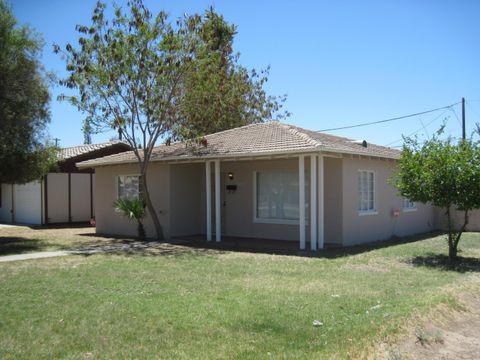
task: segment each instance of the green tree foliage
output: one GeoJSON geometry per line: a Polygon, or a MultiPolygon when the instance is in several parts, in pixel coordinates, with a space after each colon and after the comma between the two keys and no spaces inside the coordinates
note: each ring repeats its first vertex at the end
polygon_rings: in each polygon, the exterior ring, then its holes
{"type": "Polygon", "coordinates": [[[457,143],[450,139],[440,140],[438,134],[421,145],[416,139],[406,138],[399,162],[399,171],[395,179],[395,184],[401,195],[413,201],[428,203],[443,209],[447,218],[449,257],[450,261],[455,260],[460,239],[468,224],[469,214],[472,209],[480,208],[480,152],[479,143],[471,139],[467,140],[462,140],[457,143]],[[452,215],[455,210],[463,212],[463,219],[461,224],[456,224],[452,215]]]}
{"type": "Polygon", "coordinates": [[[184,97],[181,109],[181,121],[177,125],[177,131],[173,134],[182,139],[190,139],[212,133],[236,127],[264,121],[273,118],[281,119],[289,116],[289,112],[281,111],[285,96],[279,98],[267,95],[264,86],[268,79],[268,69],[258,72],[254,69],[249,71],[238,63],[239,54],[233,52],[233,45],[234,37],[237,32],[235,25],[227,23],[223,17],[210,8],[205,13],[197,30],[198,40],[190,70],[187,74],[184,84],[184,97]]]}
{"type": "Polygon", "coordinates": [[[100,131],[106,129],[118,129],[124,138],[132,147],[140,168],[142,183],[142,197],[151,216],[159,239],[163,238],[163,231],[149,194],[147,170],[153,149],[159,141],[170,141],[180,139],[194,139],[208,146],[201,138],[205,134],[230,127],[269,119],[282,107],[275,97],[268,97],[263,89],[267,74],[250,73],[238,65],[231,49],[235,29],[211,10],[204,15],[183,16],[172,23],[163,11],[155,16],[143,5],[142,0],[132,0],[127,3],[127,11],[115,5],[113,19],[107,20],[105,14],[106,4],[99,2],[94,8],[91,26],[76,26],[80,35],[77,46],[67,44],[64,50],[55,44],[54,51],[63,53],[69,76],[60,83],[73,91],[73,96],[62,95],[61,99],[66,99],[86,113],[90,131],[100,131]]]}
{"type": "Polygon", "coordinates": [[[145,207],[144,202],[140,199],[136,198],[134,199],[121,199],[117,200],[114,204],[114,208],[128,218],[128,219],[137,221],[137,232],[139,240],[145,241],[146,235],[143,223],[143,219],[145,216],[145,207]]]}
{"type": "Polygon", "coordinates": [[[49,114],[49,103],[50,99],[43,72],[38,59],[42,45],[40,38],[27,27],[18,27],[15,19],[10,8],[4,1],[0,0],[0,183],[24,183],[40,178],[49,170],[56,159],[55,149],[44,146],[46,127],[50,119],[49,114]]]}

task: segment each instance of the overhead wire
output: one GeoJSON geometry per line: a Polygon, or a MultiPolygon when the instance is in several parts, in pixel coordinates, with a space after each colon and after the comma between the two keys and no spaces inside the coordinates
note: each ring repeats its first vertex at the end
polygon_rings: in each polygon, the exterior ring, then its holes
{"type": "Polygon", "coordinates": [[[462,121],[461,123],[460,119],[457,114],[455,110],[456,109],[451,108],[450,110],[452,111],[456,118],[458,123],[459,123],[460,127],[462,125],[462,121]]]}
{"type": "Polygon", "coordinates": [[[348,129],[355,128],[377,124],[390,122],[407,118],[417,116],[434,112],[445,109],[450,109],[455,106],[462,102],[457,102],[450,105],[437,108],[429,110],[411,114],[382,120],[377,121],[358,124],[340,127],[327,129],[317,130],[317,132],[328,132],[332,131],[348,129]]]}
{"type": "MultiPolygon", "coordinates": [[[[407,137],[410,137],[425,129],[428,126],[432,124],[444,115],[450,109],[445,109],[441,114],[437,116],[432,120],[425,125],[424,126],[422,122],[422,127],[407,135],[407,137]]],[[[385,145],[387,147],[389,147],[391,145],[403,140],[403,138],[396,140],[385,145]]],[[[448,117],[444,119],[448,121],[448,117]]]]}

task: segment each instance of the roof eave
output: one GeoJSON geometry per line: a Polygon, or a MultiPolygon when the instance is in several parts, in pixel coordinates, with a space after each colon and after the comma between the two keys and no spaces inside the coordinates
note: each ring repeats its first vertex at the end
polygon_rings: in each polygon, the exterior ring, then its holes
{"type": "MultiPolygon", "coordinates": [[[[250,158],[270,156],[304,154],[319,152],[328,152],[336,154],[343,154],[394,160],[398,160],[398,157],[376,154],[368,154],[360,152],[344,150],[340,151],[336,149],[319,146],[313,146],[312,148],[281,151],[268,151],[252,153],[232,153],[212,154],[197,156],[169,156],[150,160],[154,162],[193,161],[232,158],[250,158]]],[[[76,164],[79,169],[94,168],[104,166],[116,165],[135,164],[136,160],[124,160],[119,161],[100,163],[89,163],[90,161],[81,162],[76,164]]]]}

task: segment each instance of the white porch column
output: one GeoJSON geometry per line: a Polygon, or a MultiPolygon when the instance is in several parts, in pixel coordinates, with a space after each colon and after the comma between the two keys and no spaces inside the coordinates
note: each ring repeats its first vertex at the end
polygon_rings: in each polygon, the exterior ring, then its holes
{"type": "Polygon", "coordinates": [[[220,186],[220,159],[219,161],[218,159],[214,161],[215,171],[215,216],[216,222],[215,220],[216,228],[216,242],[220,242],[221,240],[221,211],[220,186]]]}
{"type": "Polygon", "coordinates": [[[300,250],[304,250],[306,246],[306,239],[305,234],[306,230],[305,211],[305,166],[304,155],[300,155],[299,158],[299,230],[300,250]]]}
{"type": "Polygon", "coordinates": [[[317,165],[317,155],[313,153],[310,157],[310,203],[310,236],[311,250],[316,252],[317,248],[317,165]]]}
{"type": "Polygon", "coordinates": [[[318,160],[318,248],[323,249],[324,247],[324,232],[325,234],[324,227],[324,157],[321,155],[319,155],[318,160]]]}
{"type": "Polygon", "coordinates": [[[207,160],[205,163],[206,175],[206,229],[207,241],[211,241],[212,239],[212,223],[211,210],[212,206],[211,201],[211,162],[207,160]]]}

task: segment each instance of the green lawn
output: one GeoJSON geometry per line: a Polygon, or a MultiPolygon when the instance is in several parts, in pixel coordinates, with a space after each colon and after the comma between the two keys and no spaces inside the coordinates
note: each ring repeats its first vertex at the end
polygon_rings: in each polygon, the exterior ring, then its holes
{"type": "Polygon", "coordinates": [[[465,234],[461,242],[462,256],[469,257],[468,263],[454,270],[445,270],[432,254],[446,254],[446,244],[443,237],[350,253],[327,253],[328,257],[281,256],[235,252],[204,251],[174,247],[169,251],[152,254],[78,256],[0,264],[0,359],[98,358],[107,359],[131,358],[192,359],[348,358],[365,356],[378,341],[391,341],[414,315],[423,314],[440,303],[456,308],[456,293],[462,289],[462,284],[480,277],[480,234],[465,234]],[[320,320],[324,325],[313,327],[313,320],[320,320]]]}

